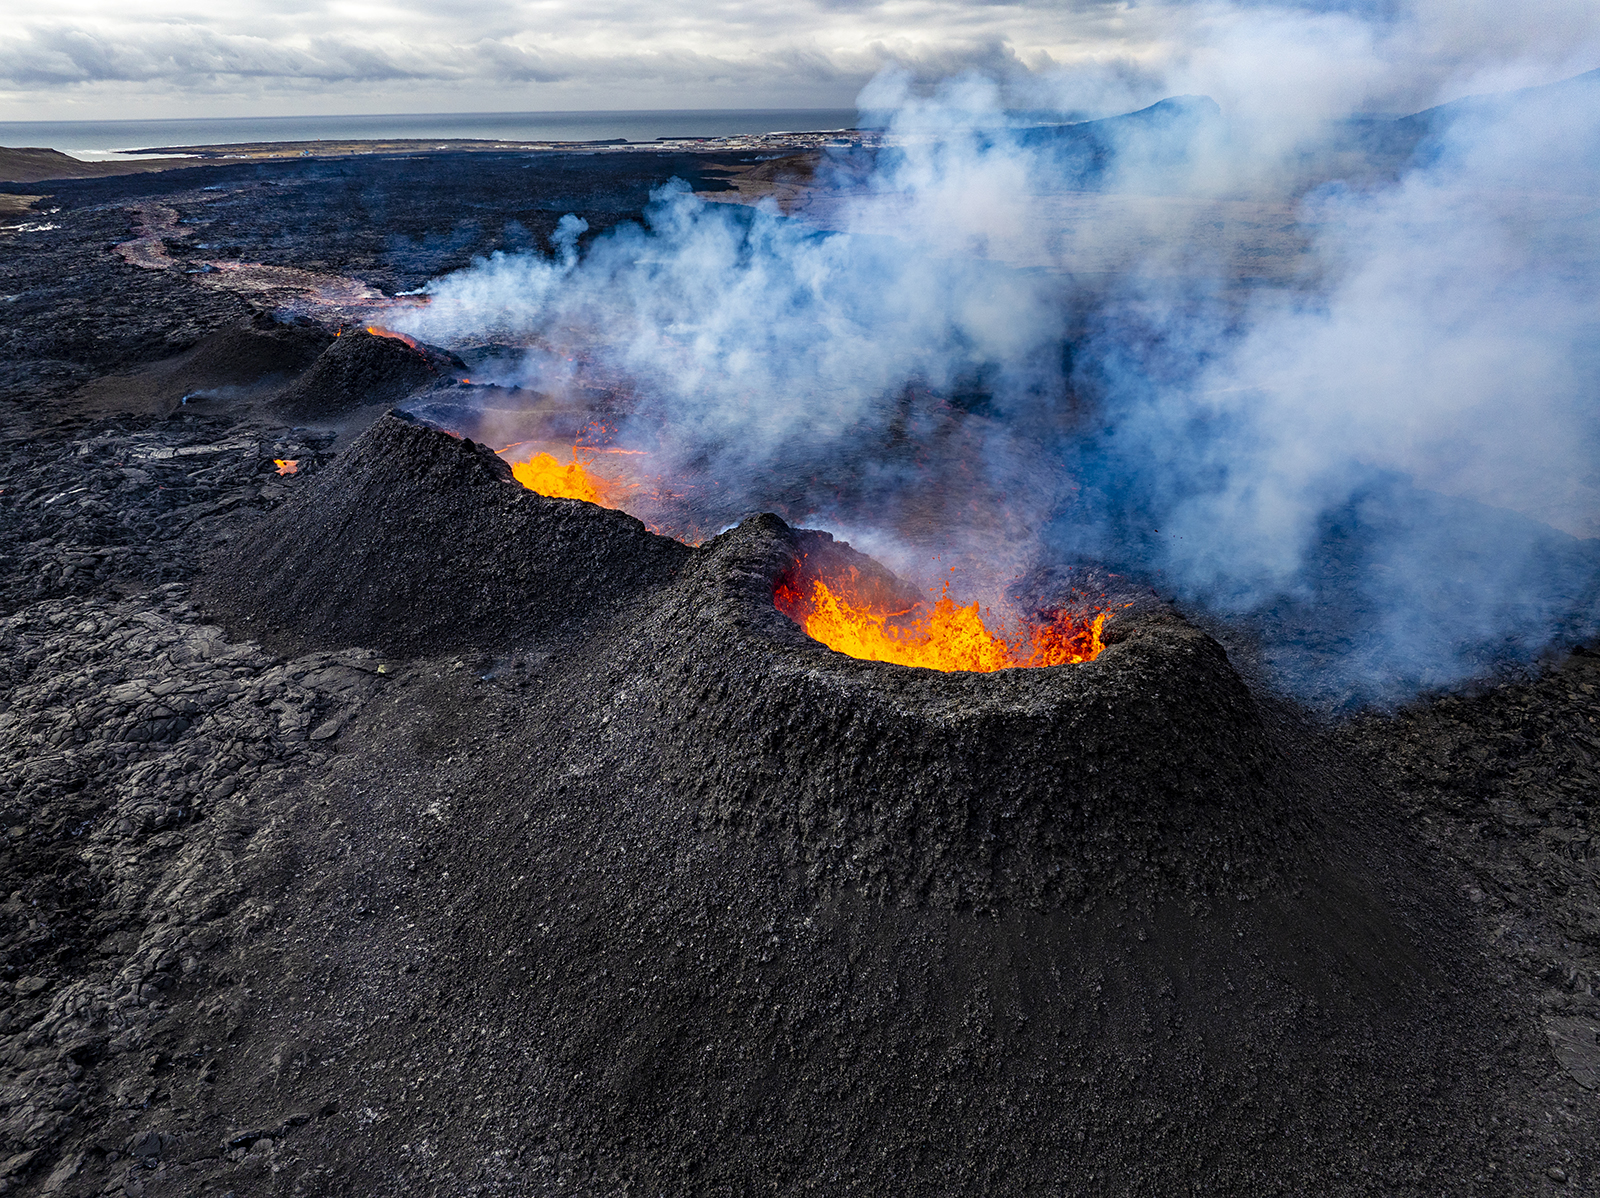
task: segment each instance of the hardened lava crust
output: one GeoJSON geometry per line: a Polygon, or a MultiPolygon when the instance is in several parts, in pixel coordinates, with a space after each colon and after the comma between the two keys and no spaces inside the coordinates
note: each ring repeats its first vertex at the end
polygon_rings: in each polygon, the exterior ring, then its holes
{"type": "Polygon", "coordinates": [[[286,418],[299,421],[335,420],[369,404],[398,402],[419,389],[461,378],[468,368],[452,353],[390,335],[381,335],[359,328],[345,331],[331,342],[308,368],[278,398],[275,407],[286,418]]]}

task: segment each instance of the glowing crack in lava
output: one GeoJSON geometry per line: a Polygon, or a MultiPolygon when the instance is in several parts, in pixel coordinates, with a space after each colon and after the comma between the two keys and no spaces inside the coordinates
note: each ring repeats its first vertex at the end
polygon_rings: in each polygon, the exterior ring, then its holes
{"type": "Polygon", "coordinates": [[[586,468],[593,462],[579,457],[575,446],[570,461],[564,464],[549,452],[538,452],[529,459],[511,464],[514,478],[526,488],[547,497],[578,499],[609,508],[620,508],[624,487],[599,477],[586,468]]]}
{"type": "Polygon", "coordinates": [[[920,602],[903,611],[883,611],[855,601],[816,578],[808,596],[788,582],[780,583],[774,597],[775,605],[817,641],[852,657],[951,672],[988,672],[1017,667],[1038,667],[1092,661],[1103,648],[1101,633],[1107,616],[1100,612],[1086,625],[1061,612],[1027,624],[1028,639],[1012,642],[990,633],[976,604],[957,606],[946,590],[932,607],[920,602]]]}

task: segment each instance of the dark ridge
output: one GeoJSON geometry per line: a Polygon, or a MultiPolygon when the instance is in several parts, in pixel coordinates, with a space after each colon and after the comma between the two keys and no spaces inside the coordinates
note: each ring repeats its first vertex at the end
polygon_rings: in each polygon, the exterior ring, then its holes
{"type": "Polygon", "coordinates": [[[277,409],[289,419],[313,421],[338,418],[366,404],[394,403],[427,386],[465,375],[466,365],[452,353],[392,336],[376,335],[357,328],[337,337],[311,366],[277,401],[277,409]]]}
{"type": "Polygon", "coordinates": [[[583,502],[542,497],[514,483],[509,467],[488,448],[390,412],[372,426],[292,503],[274,512],[224,554],[204,586],[218,612],[324,645],[367,644],[393,652],[441,651],[465,645],[493,645],[546,636],[609,612],[642,590],[670,578],[691,551],[676,541],[652,535],[633,517],[583,502]]]}
{"type": "Polygon", "coordinates": [[[297,373],[311,367],[333,340],[322,328],[306,324],[284,324],[261,315],[257,315],[233,328],[222,330],[200,342],[186,358],[186,381],[190,378],[203,385],[246,384],[258,382],[265,376],[297,373]]]}

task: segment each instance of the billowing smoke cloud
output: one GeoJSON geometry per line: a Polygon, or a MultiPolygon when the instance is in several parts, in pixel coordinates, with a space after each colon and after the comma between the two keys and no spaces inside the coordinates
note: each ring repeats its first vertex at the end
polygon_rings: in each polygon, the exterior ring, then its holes
{"type": "MultiPolygon", "coordinates": [[[[1002,82],[966,75],[928,91],[902,72],[880,78],[861,102],[889,119],[892,146],[864,168],[859,155],[839,155],[802,221],[762,208],[703,203],[678,185],[658,192],[645,226],[614,230],[580,250],[581,221],[564,221],[554,256],[499,257],[440,281],[406,330],[433,341],[536,344],[517,381],[552,395],[597,372],[637,388],[638,426],[670,469],[715,482],[730,512],[765,507],[843,531],[906,568],[936,552],[989,563],[996,588],[1029,566],[1090,557],[1141,573],[1200,609],[1228,612],[1261,629],[1266,660],[1283,682],[1334,699],[1389,698],[1450,681],[1595,627],[1600,444],[1600,221],[1593,202],[1600,140],[1600,81],[1590,78],[1515,97],[1467,102],[1416,119],[1328,122],[1360,104],[1399,34],[1342,16],[1265,13],[1213,47],[1236,65],[1225,106],[1192,94],[1119,119],[1057,128],[1009,118],[1002,82]]],[[[1183,79],[1227,74],[1198,54],[1183,79]]],[[[1144,84],[1115,70],[1100,80],[1112,92],[1144,84]]]]}
{"type": "Polygon", "coordinates": [[[1067,542],[1084,535],[1105,552],[1104,528],[1116,526],[1184,592],[1235,612],[1270,612],[1300,626],[1270,653],[1280,668],[1350,694],[1393,695],[1417,685],[1442,685],[1503,655],[1527,655],[1559,635],[1592,634],[1600,611],[1600,473],[1600,219],[1592,200],[1600,175],[1600,74],[1502,100],[1464,103],[1434,115],[1412,161],[1394,185],[1361,191],[1334,184],[1306,198],[1302,217],[1314,234],[1317,286],[1257,292],[1229,332],[1209,337],[1191,310],[1149,292],[1100,312],[1098,366],[1111,428],[1094,451],[1120,485],[1100,527],[1057,526],[1067,542]],[[1155,338],[1160,354],[1128,354],[1128,344],[1155,338]]]}
{"type": "Polygon", "coordinates": [[[961,137],[921,136],[854,191],[840,216],[858,227],[830,231],[784,217],[775,207],[707,204],[676,183],[658,190],[644,226],[615,229],[578,254],[582,221],[563,221],[553,257],[503,255],[431,286],[432,303],[399,326],[425,339],[538,344],[516,380],[549,396],[568,397],[600,375],[639,390],[630,436],[650,445],[657,469],[716,479],[725,519],[765,506],[789,516],[855,524],[860,512],[872,511],[884,531],[936,523],[948,551],[976,521],[991,530],[999,520],[1020,545],[1049,518],[1055,485],[1050,469],[1002,515],[997,500],[963,499],[964,515],[950,518],[936,472],[959,468],[970,491],[1013,491],[1021,457],[1038,454],[1036,414],[1059,411],[1065,401],[1063,284],[1052,274],[1019,271],[993,259],[1001,248],[1019,245],[1035,156],[993,145],[990,133],[976,126],[961,137]],[[981,391],[986,414],[963,427],[948,398],[981,391]]]}

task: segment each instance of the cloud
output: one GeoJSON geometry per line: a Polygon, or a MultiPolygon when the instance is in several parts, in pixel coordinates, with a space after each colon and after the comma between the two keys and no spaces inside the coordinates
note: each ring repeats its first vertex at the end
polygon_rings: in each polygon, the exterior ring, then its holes
{"type": "Polygon", "coordinates": [[[0,83],[7,117],[246,114],[277,96],[321,97],[346,112],[400,101],[402,111],[544,107],[844,106],[884,66],[900,66],[925,88],[959,72],[978,70],[1002,83],[1008,103],[1103,115],[1158,98],[1160,86],[1212,95],[1228,109],[1365,107],[1402,111],[1477,90],[1557,79],[1600,43],[1600,11],[1588,0],[1535,0],[1514,7],[1482,0],[1410,0],[1348,4],[1220,3],[1165,0],[1131,6],[1119,0],[891,0],[732,0],[724,4],[502,0],[444,6],[413,0],[228,5],[211,14],[171,4],[71,0],[0,28],[0,83]]]}
{"type": "Polygon", "coordinates": [[[327,35],[292,44],[253,36],[220,34],[206,27],[190,24],[143,29],[115,38],[75,28],[51,27],[31,30],[25,38],[11,40],[0,48],[0,77],[22,88],[92,83],[161,81],[165,84],[201,88],[220,78],[293,78],[324,83],[450,77],[460,74],[413,52],[395,53],[350,39],[327,35]]]}
{"type": "Polygon", "coordinates": [[[287,92],[358,99],[364,109],[377,91],[405,95],[404,110],[428,109],[423,97],[453,97],[446,106],[504,110],[528,104],[507,99],[543,90],[555,98],[548,107],[847,106],[862,85],[887,63],[903,63],[927,80],[966,69],[1023,70],[1002,39],[934,36],[820,37],[816,23],[778,18],[763,28],[754,6],[724,14],[730,27],[722,31],[698,16],[673,19],[657,10],[617,11],[603,30],[589,12],[528,26],[487,19],[436,23],[418,12],[359,36],[346,32],[350,23],[305,14],[287,30],[277,21],[248,21],[233,25],[198,20],[131,21],[110,17],[66,23],[39,22],[0,31],[0,85],[11,92],[8,117],[48,117],[49,111],[18,111],[22,104],[94,103],[96,96],[140,96],[169,106],[175,97],[221,97],[235,102],[287,92]]]}

